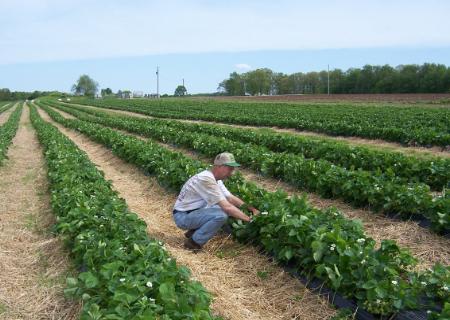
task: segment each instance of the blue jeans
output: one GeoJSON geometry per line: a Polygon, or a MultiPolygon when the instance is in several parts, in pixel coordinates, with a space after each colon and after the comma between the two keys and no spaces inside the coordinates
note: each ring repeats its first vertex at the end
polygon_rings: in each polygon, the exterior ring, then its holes
{"type": "Polygon", "coordinates": [[[208,208],[204,208],[189,212],[189,213],[177,211],[173,216],[177,227],[185,230],[196,229],[196,231],[192,237],[193,241],[200,245],[203,245],[216,234],[221,227],[226,223],[228,216],[220,207],[212,207],[208,208]]]}

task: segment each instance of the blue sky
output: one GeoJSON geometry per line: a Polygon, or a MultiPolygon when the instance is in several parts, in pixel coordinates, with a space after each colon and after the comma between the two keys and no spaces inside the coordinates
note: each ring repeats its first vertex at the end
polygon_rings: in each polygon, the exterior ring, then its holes
{"type": "Polygon", "coordinates": [[[238,1],[176,0],[156,1],[18,0],[1,0],[0,5],[0,86],[22,91],[41,90],[68,91],[80,74],[88,74],[98,82],[101,88],[140,90],[146,92],[156,92],[155,68],[159,64],[161,93],[172,93],[183,77],[189,93],[215,92],[219,82],[235,71],[242,72],[263,67],[286,73],[311,71],[337,68],[361,67],[365,64],[399,64],[432,62],[450,65],[450,1],[444,1],[331,0],[301,1],[280,0],[276,1],[256,0],[238,1]]]}

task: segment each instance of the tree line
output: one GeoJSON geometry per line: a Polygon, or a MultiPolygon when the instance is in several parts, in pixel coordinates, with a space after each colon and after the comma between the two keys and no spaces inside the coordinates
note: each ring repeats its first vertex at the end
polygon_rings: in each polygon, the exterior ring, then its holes
{"type": "Polygon", "coordinates": [[[31,100],[44,95],[47,95],[51,92],[43,91],[24,92],[18,91],[10,91],[10,89],[6,88],[0,88],[0,101],[6,101],[27,100],[31,100]]]}
{"type": "Polygon", "coordinates": [[[218,90],[229,95],[311,94],[328,94],[328,75],[330,93],[335,94],[380,93],[450,93],[450,67],[441,64],[426,63],[422,65],[411,64],[394,67],[388,65],[378,66],[366,65],[361,68],[351,68],[346,71],[338,69],[327,71],[287,74],[275,72],[267,68],[258,69],[240,74],[236,72],[231,73],[229,78],[222,81],[219,85],[218,90]]]}

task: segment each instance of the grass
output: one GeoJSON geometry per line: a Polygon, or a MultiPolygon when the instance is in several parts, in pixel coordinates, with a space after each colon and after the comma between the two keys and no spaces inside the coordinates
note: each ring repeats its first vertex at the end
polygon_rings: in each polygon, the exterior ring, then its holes
{"type": "Polygon", "coordinates": [[[37,175],[37,171],[35,170],[29,170],[21,179],[21,181],[25,184],[27,184],[36,179],[37,175]]]}
{"type": "Polygon", "coordinates": [[[222,259],[229,258],[233,258],[240,255],[241,253],[241,248],[239,247],[237,248],[233,246],[229,248],[224,248],[216,251],[215,254],[218,258],[222,259]]]}
{"type": "Polygon", "coordinates": [[[0,303],[0,315],[5,313],[7,310],[7,306],[1,302],[0,303]]]}

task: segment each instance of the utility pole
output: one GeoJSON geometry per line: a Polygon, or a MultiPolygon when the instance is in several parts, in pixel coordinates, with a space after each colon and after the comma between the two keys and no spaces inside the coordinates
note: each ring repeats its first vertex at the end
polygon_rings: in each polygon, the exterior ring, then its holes
{"type": "Polygon", "coordinates": [[[157,75],[157,96],[158,100],[160,98],[159,91],[159,66],[157,66],[156,77],[157,75]]]}
{"type": "Polygon", "coordinates": [[[327,92],[329,96],[330,94],[330,85],[329,70],[329,63],[328,65],[327,80],[327,92]]]}

